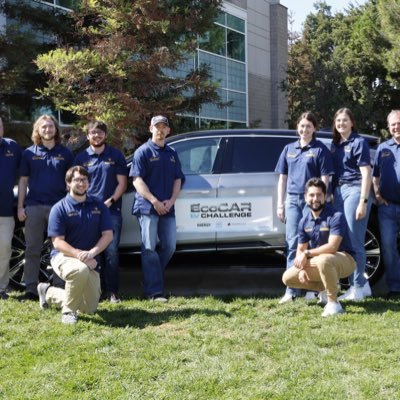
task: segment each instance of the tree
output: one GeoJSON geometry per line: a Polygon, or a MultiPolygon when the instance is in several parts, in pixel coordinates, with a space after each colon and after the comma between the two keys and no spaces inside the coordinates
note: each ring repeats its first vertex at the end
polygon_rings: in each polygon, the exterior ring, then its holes
{"type": "Polygon", "coordinates": [[[33,105],[34,98],[37,94],[36,90],[45,84],[44,74],[39,73],[33,61],[40,52],[46,52],[54,48],[63,41],[71,38],[70,34],[72,27],[67,13],[59,9],[34,2],[29,2],[17,0],[0,1],[0,13],[6,16],[6,26],[0,33],[0,114],[10,110],[14,119],[23,120],[29,120],[33,105]]]}
{"type": "Polygon", "coordinates": [[[211,102],[221,105],[217,92],[217,85],[211,82],[207,65],[192,69],[186,73],[184,67],[193,56],[198,37],[209,31],[220,10],[221,0],[83,0],[79,11],[74,14],[76,25],[76,34],[82,44],[81,46],[65,46],[39,56],[36,61],[39,68],[48,75],[48,86],[40,92],[52,100],[58,108],[70,111],[77,115],[83,120],[90,118],[100,118],[109,124],[115,138],[122,138],[132,129],[145,130],[152,114],[163,113],[171,117],[179,113],[197,113],[201,104],[211,102]]]}
{"type": "MultiPolygon", "coordinates": [[[[388,71],[389,56],[385,57],[390,48],[388,39],[391,35],[385,33],[375,1],[370,0],[363,5],[356,7],[350,4],[345,13],[331,14],[330,7],[324,2],[315,3],[316,12],[307,16],[304,30],[300,38],[291,45],[289,56],[288,87],[290,109],[289,120],[292,127],[302,111],[307,109],[314,111],[323,126],[330,126],[332,118],[336,110],[345,106],[351,108],[356,116],[359,131],[379,133],[386,125],[385,118],[389,110],[399,104],[400,92],[394,83],[395,69],[388,71]]],[[[398,36],[393,35],[392,39],[396,42],[398,36]]],[[[395,24],[392,29],[397,29],[395,24]]]]}

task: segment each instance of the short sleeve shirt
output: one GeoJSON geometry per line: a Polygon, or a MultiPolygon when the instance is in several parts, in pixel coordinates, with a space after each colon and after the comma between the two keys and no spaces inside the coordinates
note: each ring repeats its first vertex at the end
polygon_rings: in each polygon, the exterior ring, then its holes
{"type": "Polygon", "coordinates": [[[13,189],[16,183],[21,158],[22,150],[16,142],[7,138],[0,138],[0,217],[13,216],[14,196],[13,189]]]}
{"type": "Polygon", "coordinates": [[[305,185],[310,178],[333,174],[333,168],[331,155],[327,147],[319,140],[314,139],[307,145],[301,148],[299,140],[290,144],[286,145],[281,154],[274,172],[288,176],[287,187],[287,192],[291,194],[303,194],[305,185]]]}
{"type": "Polygon", "coordinates": [[[375,157],[373,171],[373,177],[379,177],[379,190],[383,198],[390,202],[400,203],[400,145],[392,138],[387,141],[379,145],[375,157]]]}
{"type": "MultiPolygon", "coordinates": [[[[129,176],[134,177],[141,177],[144,181],[153,195],[161,201],[169,199],[172,195],[175,180],[181,179],[183,184],[185,178],[181,169],[181,165],[177,153],[170,146],[166,145],[163,148],[158,146],[150,139],[135,152],[129,176]]],[[[135,197],[135,201],[133,207],[133,214],[157,214],[151,203],[136,192],[135,197]]],[[[173,207],[167,215],[174,215],[174,209],[173,207]]]]}
{"type": "MultiPolygon", "coordinates": [[[[88,193],[91,197],[103,202],[112,196],[118,184],[117,175],[128,176],[128,169],[124,155],[118,150],[110,146],[106,145],[103,152],[99,154],[95,153],[90,146],[85,150],[81,152],[75,157],[74,164],[82,166],[87,169],[90,175],[90,183],[88,193]]],[[[122,199],[121,197],[115,202],[113,203],[109,209],[111,214],[117,215],[121,215],[122,199]]]]}
{"type": "Polygon", "coordinates": [[[368,142],[354,131],[345,142],[338,144],[332,143],[331,148],[334,170],[333,187],[343,183],[352,184],[361,184],[362,177],[359,167],[371,165],[371,162],[368,142]]]}
{"type": "Polygon", "coordinates": [[[72,166],[73,158],[71,151],[61,144],[57,144],[51,149],[38,145],[33,145],[23,151],[20,169],[20,176],[24,176],[29,177],[28,186],[29,191],[24,204],[28,206],[37,205],[53,205],[66,195],[65,175],[68,169],[72,166]]]}
{"type": "Polygon", "coordinates": [[[341,236],[342,238],[338,251],[346,252],[354,256],[354,252],[351,246],[350,238],[349,237],[347,224],[344,216],[341,212],[337,211],[331,206],[329,204],[325,204],[324,208],[318,218],[314,218],[310,210],[300,221],[298,232],[298,243],[301,244],[308,243],[310,248],[316,248],[328,243],[329,237],[331,235],[341,236]]]}
{"type": "MultiPolygon", "coordinates": [[[[51,208],[48,225],[48,233],[49,237],[63,236],[68,244],[76,248],[83,250],[89,250],[95,246],[101,236],[102,232],[113,229],[110,214],[108,208],[101,202],[89,197],[83,202],[78,202],[68,194],[51,208]]],[[[52,258],[59,252],[54,249],[51,254],[52,258]]]]}

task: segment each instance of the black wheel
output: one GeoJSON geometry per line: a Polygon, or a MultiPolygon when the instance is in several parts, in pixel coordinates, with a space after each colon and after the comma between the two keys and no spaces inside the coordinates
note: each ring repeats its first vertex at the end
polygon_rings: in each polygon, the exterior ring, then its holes
{"type": "MultiPolygon", "coordinates": [[[[25,251],[25,242],[23,226],[17,226],[14,232],[12,243],[12,253],[10,261],[10,285],[15,289],[23,290],[25,287],[24,277],[25,251]]],[[[52,276],[52,270],[50,266],[50,261],[51,241],[47,237],[43,244],[40,262],[39,280],[42,282],[47,282],[51,280],[52,276]]]]}

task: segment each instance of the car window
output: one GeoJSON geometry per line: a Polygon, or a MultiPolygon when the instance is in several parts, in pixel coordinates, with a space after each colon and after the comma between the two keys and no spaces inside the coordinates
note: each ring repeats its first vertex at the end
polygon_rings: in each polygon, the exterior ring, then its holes
{"type": "Polygon", "coordinates": [[[210,174],[212,173],[221,138],[216,137],[214,138],[203,138],[188,140],[184,140],[169,144],[177,151],[182,166],[182,170],[185,175],[198,174],[210,174]]]}
{"type": "Polygon", "coordinates": [[[268,136],[264,136],[258,137],[250,136],[248,137],[236,137],[232,142],[232,151],[231,155],[232,159],[231,163],[232,167],[232,173],[270,172],[274,171],[279,157],[285,145],[296,140],[296,137],[288,138],[268,136]]]}

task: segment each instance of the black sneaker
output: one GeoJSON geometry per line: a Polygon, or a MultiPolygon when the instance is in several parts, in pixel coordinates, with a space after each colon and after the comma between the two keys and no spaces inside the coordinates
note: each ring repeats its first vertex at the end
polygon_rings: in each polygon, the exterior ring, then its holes
{"type": "Polygon", "coordinates": [[[23,302],[30,301],[38,301],[39,298],[37,294],[30,292],[25,292],[24,295],[19,298],[19,301],[23,302]]]}
{"type": "Polygon", "coordinates": [[[7,300],[9,297],[9,295],[4,291],[0,291],[0,299],[3,300],[7,300]]]}
{"type": "Polygon", "coordinates": [[[400,299],[400,292],[396,291],[389,291],[385,296],[386,299],[400,299]]]}

